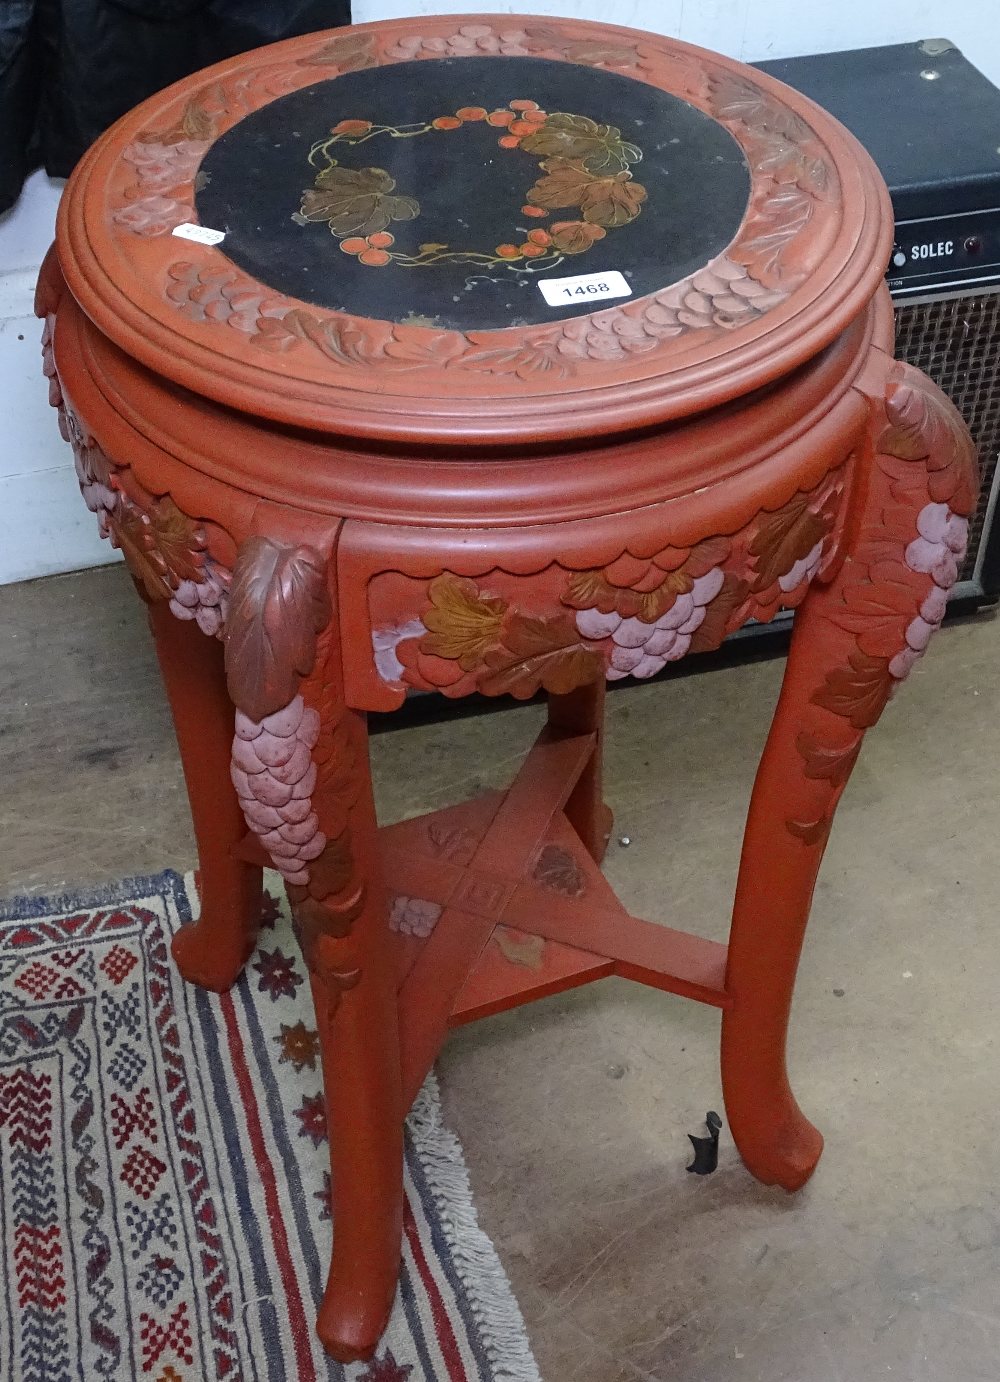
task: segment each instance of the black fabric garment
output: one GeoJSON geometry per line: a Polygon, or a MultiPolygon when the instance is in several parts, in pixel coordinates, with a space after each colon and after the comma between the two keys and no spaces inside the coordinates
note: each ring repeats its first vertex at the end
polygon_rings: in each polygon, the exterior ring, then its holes
{"type": "Polygon", "coordinates": [[[67,176],[88,146],[116,119],[147,96],[205,65],[283,38],[350,23],[350,0],[0,0],[0,213],[15,203],[26,175],[39,165],[55,176],[67,176]]]}

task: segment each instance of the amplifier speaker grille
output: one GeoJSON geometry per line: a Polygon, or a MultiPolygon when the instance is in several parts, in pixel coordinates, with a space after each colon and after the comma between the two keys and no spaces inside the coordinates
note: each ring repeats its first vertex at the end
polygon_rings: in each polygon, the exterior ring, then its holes
{"type": "Polygon", "coordinates": [[[988,504],[1000,453],[1000,290],[936,300],[896,304],[896,356],[924,370],[954,402],[968,425],[978,448],[983,481],[978,508],[971,525],[968,556],[959,580],[972,580],[981,546],[988,535],[985,529],[988,504]]]}

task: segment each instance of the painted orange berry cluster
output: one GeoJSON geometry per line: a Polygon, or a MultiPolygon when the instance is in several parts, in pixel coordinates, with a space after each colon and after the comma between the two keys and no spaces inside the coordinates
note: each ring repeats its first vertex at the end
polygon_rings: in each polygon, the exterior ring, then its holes
{"type": "Polygon", "coordinates": [[[378,125],[366,119],[342,119],[310,150],[310,164],[320,168],[313,187],[304,191],[300,210],[293,219],[302,224],[323,221],[338,238],[343,251],[369,267],[413,267],[445,262],[482,266],[520,266],[533,272],[554,267],[566,256],[585,253],[612,228],[624,225],[637,217],[648,193],[634,178],[630,167],[642,159],[641,149],[622,138],[619,128],[568,112],[546,112],[534,99],[512,99],[507,107],[488,111],[484,106],[466,106],[424,122],[398,126],[378,125]],[[388,230],[389,223],[416,219],[421,210],[416,199],[397,193],[395,179],[384,169],[371,166],[355,169],[342,166],[332,151],[338,144],[357,145],[379,136],[402,139],[455,130],[481,121],[500,131],[497,142],[502,149],[517,149],[539,158],[542,174],[530,189],[520,210],[525,219],[543,219],[555,210],[577,210],[579,218],[554,221],[546,228],[522,229],[520,239],[499,244],[490,252],[457,248],[441,243],[423,243],[416,254],[392,248],[396,240],[388,230]]]}
{"type": "Polygon", "coordinates": [[[514,100],[509,103],[509,109],[496,109],[486,117],[490,124],[506,131],[498,140],[500,146],[504,148],[519,148],[522,138],[535,132],[546,122],[547,114],[536,102],[529,100],[514,100]]]}
{"type": "Polygon", "coordinates": [[[395,242],[395,237],[389,232],[377,232],[365,237],[354,236],[341,240],[340,245],[341,250],[348,254],[357,256],[360,262],[377,268],[390,262],[390,255],[386,252],[395,242]]]}

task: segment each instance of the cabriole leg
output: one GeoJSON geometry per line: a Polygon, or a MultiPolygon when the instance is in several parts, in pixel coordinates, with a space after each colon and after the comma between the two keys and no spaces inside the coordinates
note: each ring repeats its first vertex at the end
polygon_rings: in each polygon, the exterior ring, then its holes
{"type": "Polygon", "coordinates": [[[390,966],[388,913],[379,863],[364,714],[345,708],[336,603],[329,595],[325,561],[315,549],[254,536],[243,545],[234,571],[227,629],[227,667],[230,689],[237,706],[232,774],[247,820],[284,876],[310,977],[322,1054],[331,1157],[334,1253],[316,1328],[327,1351],[343,1363],[371,1356],[386,1325],[396,1290],[401,1254],[403,1190],[403,1117],[395,976],[390,966]]]}
{"type": "Polygon", "coordinates": [[[222,644],[202,632],[195,623],[177,620],[166,602],[158,599],[147,606],[162,675],[171,708],[188,793],[199,858],[198,887],[201,903],[199,920],[183,927],[173,939],[173,955],[184,978],[215,991],[225,991],[236,981],[255,944],[261,908],[262,868],[237,859],[233,852],[246,833],[245,819],[230,780],[229,766],[235,711],[226,686],[222,644]]]}
{"type": "Polygon", "coordinates": [[[746,1165],[759,1180],[795,1190],[809,1178],[822,1151],[822,1138],[800,1110],[788,1082],[785,1047],[794,980],[815,883],[836,806],[856,760],[865,731],[877,721],[888,699],[922,653],[944,614],[947,592],[958,576],[978,489],[974,449],[957,411],[927,379],[907,365],[885,363],[885,395],[871,398],[868,466],[844,560],[830,584],[814,586],[798,613],[781,694],[753,791],[734,906],[726,984],[732,1003],[722,1023],[722,1069],[726,1106],[735,1142],[746,1165]]]}

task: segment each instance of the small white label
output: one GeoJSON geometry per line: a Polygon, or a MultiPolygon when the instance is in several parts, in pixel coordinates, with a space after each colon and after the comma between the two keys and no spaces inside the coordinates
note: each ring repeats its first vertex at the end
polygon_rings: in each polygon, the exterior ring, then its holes
{"type": "Polygon", "coordinates": [[[184,223],[173,228],[172,234],[185,239],[208,245],[217,245],[225,239],[225,233],[194,223],[184,223]]]}
{"type": "Polygon", "coordinates": [[[622,273],[617,270],[603,273],[594,273],[554,279],[540,280],[538,286],[547,304],[554,307],[570,305],[632,295],[632,289],[622,273]]]}

